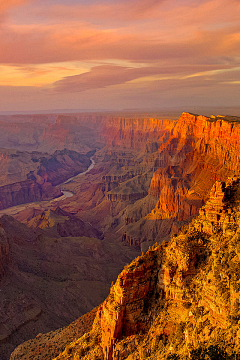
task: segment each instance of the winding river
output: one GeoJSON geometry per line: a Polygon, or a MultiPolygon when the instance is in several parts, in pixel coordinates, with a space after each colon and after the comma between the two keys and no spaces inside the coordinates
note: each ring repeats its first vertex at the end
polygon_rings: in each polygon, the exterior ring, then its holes
{"type": "MultiPolygon", "coordinates": [[[[72,192],[68,191],[62,190],[63,195],[54,199],[50,200],[46,200],[44,201],[27,203],[18,205],[1,210],[0,211],[0,216],[4,214],[11,215],[12,215],[16,214],[30,207],[40,208],[45,206],[50,205],[54,206],[56,202],[58,202],[64,200],[73,196],[74,195],[72,192]]],[[[91,162],[91,163],[87,170],[83,172],[78,174],[75,176],[70,178],[64,182],[58,185],[59,186],[66,184],[78,178],[79,177],[84,175],[91,171],[94,167],[95,166],[95,162],[92,157],[90,158],[91,162]]]]}

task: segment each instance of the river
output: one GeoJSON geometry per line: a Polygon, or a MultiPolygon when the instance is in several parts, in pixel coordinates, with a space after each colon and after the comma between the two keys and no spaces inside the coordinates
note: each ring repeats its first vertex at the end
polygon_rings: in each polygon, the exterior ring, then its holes
{"type": "MultiPolygon", "coordinates": [[[[63,195],[59,197],[55,198],[51,200],[48,200],[36,202],[27,203],[18,205],[1,210],[0,211],[0,216],[4,214],[10,215],[14,215],[30,207],[39,208],[49,205],[47,206],[52,206],[54,207],[57,201],[58,202],[64,200],[73,196],[74,195],[72,192],[68,191],[62,190],[63,195]]],[[[87,170],[83,172],[78,174],[75,176],[70,178],[64,182],[58,185],[59,186],[66,184],[79,177],[86,174],[93,169],[95,165],[95,160],[94,162],[93,157],[90,158],[91,162],[91,163],[87,170]]]]}
{"type": "Polygon", "coordinates": [[[91,157],[90,160],[91,160],[91,164],[90,165],[86,171],[78,174],[78,175],[75,176],[70,178],[66,181],[59,185],[61,185],[66,184],[80,176],[84,175],[86,174],[94,168],[95,164],[94,159],[93,161],[93,157],[91,157]]]}

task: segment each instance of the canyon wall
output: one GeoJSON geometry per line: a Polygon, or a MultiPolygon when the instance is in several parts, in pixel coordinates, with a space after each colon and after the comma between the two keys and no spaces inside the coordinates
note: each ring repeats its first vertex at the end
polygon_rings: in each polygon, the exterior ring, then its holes
{"type": "MultiPolygon", "coordinates": [[[[141,243],[144,239],[144,228],[149,226],[149,221],[165,221],[164,233],[162,231],[162,238],[168,233],[174,232],[178,233],[184,221],[190,221],[192,217],[197,214],[200,208],[208,198],[210,189],[216,180],[222,181],[235,174],[239,174],[240,156],[240,145],[239,141],[240,131],[240,119],[236,117],[225,117],[221,116],[208,118],[204,116],[199,116],[188,113],[183,113],[180,117],[173,129],[171,135],[167,141],[160,146],[158,152],[154,154],[154,167],[158,169],[154,172],[149,189],[148,194],[156,199],[156,204],[152,210],[146,215],[144,224],[142,217],[134,220],[139,223],[138,230],[135,224],[135,238],[137,237],[141,243]],[[166,222],[165,219],[173,219],[173,222],[166,222]],[[165,227],[169,225],[168,231],[165,227]]],[[[132,225],[126,225],[124,232],[124,239],[133,238],[132,225]]],[[[161,236],[161,229],[158,225],[158,236],[161,236]]]]}
{"type": "MultiPolygon", "coordinates": [[[[95,153],[96,162],[107,170],[101,175],[101,179],[96,186],[98,190],[94,192],[95,200],[91,204],[92,211],[87,213],[91,218],[97,219],[97,225],[103,230],[116,231],[125,243],[134,245],[138,250],[143,242],[153,242],[164,238],[169,239],[170,233],[178,233],[182,225],[196,215],[198,211],[208,198],[210,189],[216,180],[226,180],[227,177],[239,172],[239,144],[237,140],[239,135],[239,118],[233,117],[210,117],[200,116],[184,112],[177,121],[148,118],[106,117],[99,127],[101,140],[106,143],[105,147],[95,153]],[[104,213],[103,220],[100,219],[99,211],[104,213]],[[99,197],[95,196],[98,192],[99,197]]],[[[60,122],[65,120],[59,118],[60,122]]]]}
{"type": "Polygon", "coordinates": [[[175,124],[175,120],[163,120],[151,118],[131,118],[113,117],[108,119],[104,128],[101,133],[101,137],[108,145],[113,147],[132,148],[145,151],[150,153],[157,151],[161,143],[165,142],[171,134],[175,124]]]}
{"type": "Polygon", "coordinates": [[[0,209],[4,209],[10,207],[21,204],[45,200],[49,200],[55,197],[61,196],[61,190],[55,187],[49,182],[47,182],[40,184],[35,181],[29,180],[3,186],[0,187],[0,209]]]}
{"type": "Polygon", "coordinates": [[[199,216],[186,226],[178,236],[172,236],[171,242],[160,245],[156,244],[145,253],[134,260],[130,265],[126,266],[111,289],[108,297],[99,308],[91,331],[67,346],[69,347],[55,359],[70,359],[69,355],[80,354],[84,355],[86,359],[98,358],[108,360],[122,360],[157,359],[179,359],[189,357],[193,359],[199,359],[204,354],[214,353],[219,358],[235,359],[240,350],[240,336],[238,322],[240,318],[239,292],[240,288],[238,272],[240,267],[239,254],[240,249],[239,240],[240,229],[239,224],[240,210],[239,206],[240,196],[240,178],[229,178],[226,183],[216,182],[210,193],[210,199],[202,209],[199,216]]]}
{"type": "Polygon", "coordinates": [[[239,172],[240,152],[240,147],[239,140],[240,130],[239,119],[234,117],[214,117],[208,118],[187,113],[183,113],[173,130],[173,134],[169,139],[159,150],[159,158],[164,160],[160,169],[154,174],[149,191],[149,194],[160,198],[152,217],[176,217],[181,210],[180,220],[185,220],[189,215],[193,215],[207,198],[211,187],[216,180],[225,180],[228,176],[239,172]],[[188,206],[189,202],[192,202],[192,208],[188,206]]]}

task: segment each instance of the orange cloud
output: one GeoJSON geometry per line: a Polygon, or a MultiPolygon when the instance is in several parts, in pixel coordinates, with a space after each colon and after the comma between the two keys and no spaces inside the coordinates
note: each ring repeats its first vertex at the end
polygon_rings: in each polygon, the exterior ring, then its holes
{"type": "Polygon", "coordinates": [[[122,1],[115,1],[112,3],[101,1],[103,2],[98,2],[81,5],[77,5],[69,3],[68,5],[54,5],[49,7],[47,11],[43,9],[38,10],[38,14],[44,15],[48,17],[57,17],[65,19],[67,18],[74,19],[85,19],[89,18],[100,19],[106,19],[110,21],[123,20],[127,19],[133,21],[134,19],[138,19],[151,18],[155,10],[160,8],[162,3],[163,3],[167,0],[126,0],[122,1]]]}
{"type": "Polygon", "coordinates": [[[0,13],[20,5],[22,5],[30,1],[31,0],[0,0],[0,13]]]}
{"type": "MultiPolygon", "coordinates": [[[[212,31],[199,31],[191,34],[189,39],[162,41],[158,37],[139,34],[128,34],[115,31],[98,30],[85,27],[70,26],[67,28],[56,25],[48,26],[34,26],[18,26],[5,28],[1,31],[0,38],[0,62],[5,63],[23,63],[27,64],[81,60],[92,60],[119,59],[131,61],[147,62],[158,61],[174,61],[176,65],[181,58],[181,64],[202,63],[206,63],[210,57],[226,55],[226,50],[229,57],[234,55],[239,54],[239,39],[236,37],[229,47],[228,40],[232,35],[233,29],[223,29],[212,31]]],[[[237,33],[239,29],[234,30],[237,33]]]]}

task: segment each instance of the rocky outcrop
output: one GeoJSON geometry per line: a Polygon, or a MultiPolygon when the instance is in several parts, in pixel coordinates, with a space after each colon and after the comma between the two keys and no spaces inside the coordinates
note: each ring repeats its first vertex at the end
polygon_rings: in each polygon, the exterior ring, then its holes
{"type": "Polygon", "coordinates": [[[118,278],[115,284],[113,285],[109,296],[99,309],[97,317],[95,321],[100,323],[102,334],[102,340],[101,345],[106,359],[112,360],[116,355],[113,350],[116,342],[123,336],[130,336],[140,331],[147,331],[148,326],[140,316],[144,309],[144,300],[149,293],[152,279],[152,272],[155,262],[155,258],[152,253],[148,253],[148,261],[141,263],[141,259],[137,259],[131,269],[124,270],[118,278]]]}
{"type": "Polygon", "coordinates": [[[153,218],[162,217],[177,217],[179,221],[185,220],[189,217],[197,213],[202,204],[207,198],[210,190],[213,184],[216,180],[226,180],[228,176],[239,172],[239,165],[240,159],[239,152],[240,148],[239,141],[240,127],[239,122],[239,118],[233,117],[211,117],[199,116],[188,113],[183,113],[174,127],[172,135],[165,144],[160,147],[158,157],[155,162],[160,168],[154,173],[148,193],[160,199],[150,216],[153,218]]]}
{"type": "Polygon", "coordinates": [[[149,191],[149,195],[151,195],[159,198],[154,210],[148,216],[149,219],[161,219],[173,217],[176,217],[181,208],[183,199],[185,199],[189,189],[189,184],[186,179],[182,178],[178,167],[166,167],[168,168],[160,169],[154,173],[151,183],[149,191]]]}
{"type": "Polygon", "coordinates": [[[78,237],[87,236],[96,238],[103,239],[103,234],[92,226],[90,223],[86,223],[72,214],[67,212],[63,210],[58,206],[55,210],[51,209],[42,212],[38,215],[34,216],[26,222],[27,226],[31,228],[38,228],[48,230],[48,234],[52,236],[69,237],[67,236],[78,237]]]}
{"type": "Polygon", "coordinates": [[[175,124],[175,120],[162,120],[151,118],[129,118],[111,117],[107,122],[101,134],[101,138],[109,145],[113,147],[124,147],[142,150],[146,151],[147,153],[154,152],[158,149],[161,144],[166,141],[171,134],[173,128],[175,124]]]}
{"type": "Polygon", "coordinates": [[[157,244],[124,268],[117,280],[111,287],[110,294],[100,307],[91,331],[75,342],[71,343],[65,351],[55,359],[70,359],[69,354],[84,354],[86,359],[98,358],[107,360],[142,359],[151,358],[164,359],[189,357],[193,359],[203,358],[212,354],[217,354],[215,358],[226,358],[235,359],[240,350],[240,337],[238,323],[240,316],[239,294],[240,286],[238,273],[240,268],[239,220],[240,216],[240,179],[230,177],[226,183],[216,183],[210,193],[210,199],[202,209],[199,216],[195,219],[177,236],[172,236],[171,241],[161,245],[157,244]],[[212,223],[212,227],[205,226],[212,223]]]}
{"type": "Polygon", "coordinates": [[[125,232],[122,236],[122,242],[123,242],[129,245],[129,246],[133,246],[134,247],[138,250],[141,250],[141,238],[136,237],[128,235],[125,232]]]}
{"type": "Polygon", "coordinates": [[[233,229],[236,220],[233,208],[239,200],[238,199],[239,186],[240,180],[236,177],[232,178],[228,178],[227,182],[216,182],[211,190],[210,194],[210,198],[206,205],[202,207],[199,213],[199,230],[212,235],[219,226],[222,230],[224,235],[231,235],[231,226],[233,229]]]}

